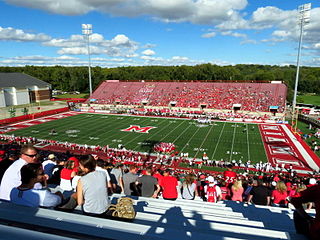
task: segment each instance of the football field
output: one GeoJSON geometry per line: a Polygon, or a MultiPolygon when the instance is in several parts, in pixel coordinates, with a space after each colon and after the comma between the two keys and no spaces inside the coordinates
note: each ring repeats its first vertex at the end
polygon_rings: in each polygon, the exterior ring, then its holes
{"type": "Polygon", "coordinates": [[[202,158],[204,151],[211,160],[242,160],[242,162],[249,160],[253,163],[261,161],[266,162],[267,158],[258,125],[254,124],[235,123],[227,122],[213,122],[210,124],[200,124],[193,120],[169,118],[141,117],[135,116],[88,114],[80,114],[36,125],[10,132],[16,136],[32,136],[41,139],[50,139],[65,142],[65,141],[73,143],[116,147],[120,144],[124,145],[126,149],[143,152],[153,152],[154,145],[161,142],[174,143],[178,152],[189,153],[189,157],[202,158]],[[55,129],[56,134],[51,134],[51,129],[55,129]]]}

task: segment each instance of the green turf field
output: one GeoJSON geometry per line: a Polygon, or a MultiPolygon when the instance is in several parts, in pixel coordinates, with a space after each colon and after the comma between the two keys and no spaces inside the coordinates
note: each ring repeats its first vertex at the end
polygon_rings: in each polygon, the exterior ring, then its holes
{"type": "Polygon", "coordinates": [[[49,139],[72,142],[82,144],[116,147],[121,143],[128,149],[144,152],[153,152],[153,145],[159,142],[171,142],[175,144],[179,152],[189,153],[189,157],[201,158],[205,151],[210,159],[238,160],[241,159],[244,163],[248,158],[252,162],[267,161],[267,159],[257,124],[249,124],[222,122],[215,122],[210,125],[199,124],[192,120],[142,117],[113,115],[85,114],[81,114],[45,123],[11,132],[17,136],[32,136],[43,139],[49,139]],[[150,130],[149,133],[126,132],[120,131],[127,128],[131,125],[138,125],[141,127],[152,126],[156,128],[150,130]],[[56,136],[50,135],[50,129],[54,129],[58,132],[56,136]]]}

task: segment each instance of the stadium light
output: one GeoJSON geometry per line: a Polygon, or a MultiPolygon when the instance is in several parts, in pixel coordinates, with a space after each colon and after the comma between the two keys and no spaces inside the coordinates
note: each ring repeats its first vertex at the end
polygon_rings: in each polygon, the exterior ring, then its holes
{"type": "MultiPolygon", "coordinates": [[[[294,93],[292,114],[292,118],[293,120],[295,115],[296,109],[296,104],[297,92],[299,77],[300,59],[301,47],[302,49],[303,32],[304,26],[310,22],[310,17],[311,3],[306,4],[298,6],[299,15],[300,35],[298,51],[297,60],[297,66],[295,84],[294,93]]],[[[297,123],[296,121],[295,128],[296,130],[297,124],[297,123]]]]}
{"type": "Polygon", "coordinates": [[[92,33],[92,24],[82,24],[82,34],[86,37],[87,41],[87,45],[88,61],[89,80],[89,85],[90,97],[92,94],[92,88],[91,71],[91,65],[90,48],[90,36],[92,33]]]}

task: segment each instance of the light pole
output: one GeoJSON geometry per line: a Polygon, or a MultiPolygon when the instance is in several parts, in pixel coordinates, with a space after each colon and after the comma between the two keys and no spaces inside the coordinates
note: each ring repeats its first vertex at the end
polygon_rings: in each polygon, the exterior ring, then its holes
{"type": "MultiPolygon", "coordinates": [[[[305,25],[309,23],[310,19],[311,2],[307,4],[301,5],[298,7],[299,13],[300,36],[299,43],[297,59],[297,66],[295,84],[294,93],[292,115],[292,121],[294,121],[295,117],[297,118],[298,117],[298,113],[296,113],[296,103],[298,84],[299,79],[300,61],[300,55],[302,46],[303,34],[303,30],[305,25]]],[[[296,131],[297,127],[297,119],[296,119],[296,123],[294,124],[295,128],[296,131]]]]}
{"type": "Polygon", "coordinates": [[[90,36],[92,33],[92,24],[82,24],[82,34],[86,37],[87,41],[87,46],[88,60],[88,64],[89,80],[89,84],[90,98],[92,94],[92,88],[91,71],[91,65],[90,48],[90,36]]]}

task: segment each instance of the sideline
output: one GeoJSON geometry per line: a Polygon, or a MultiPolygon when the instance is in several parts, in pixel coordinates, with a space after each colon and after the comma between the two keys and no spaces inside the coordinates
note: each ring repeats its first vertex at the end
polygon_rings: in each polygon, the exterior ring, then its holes
{"type": "Polygon", "coordinates": [[[284,130],[289,137],[292,141],[292,142],[300,152],[302,156],[303,156],[305,160],[311,168],[317,170],[315,171],[319,171],[319,166],[315,163],[313,159],[308,153],[304,147],[302,145],[297,139],[291,131],[286,125],[281,125],[283,130],[284,130]]]}

